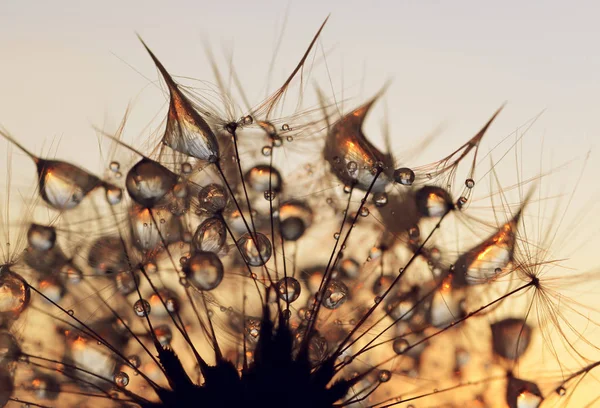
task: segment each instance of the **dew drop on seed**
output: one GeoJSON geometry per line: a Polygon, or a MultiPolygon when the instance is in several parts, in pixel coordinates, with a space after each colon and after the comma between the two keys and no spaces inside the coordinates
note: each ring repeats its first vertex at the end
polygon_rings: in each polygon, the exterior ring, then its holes
{"type": "Polygon", "coordinates": [[[166,195],[171,191],[177,182],[177,175],[158,163],[145,158],[143,158],[128,171],[125,183],[127,190],[133,200],[144,207],[149,208],[153,207],[166,195]]]}
{"type": "Polygon", "coordinates": [[[262,155],[266,157],[267,157],[271,156],[272,152],[272,147],[270,146],[263,146],[263,148],[261,150],[262,155]]]}
{"type": "Polygon", "coordinates": [[[388,197],[387,193],[383,192],[378,192],[380,193],[375,193],[373,196],[373,201],[377,208],[378,207],[384,207],[388,202],[388,197]]]}
{"type": "Polygon", "coordinates": [[[380,382],[388,382],[391,378],[392,375],[390,371],[388,370],[381,370],[379,373],[378,377],[380,382]]]}
{"type": "Polygon", "coordinates": [[[223,247],[227,237],[226,226],[221,218],[213,217],[205,220],[198,226],[194,235],[192,243],[195,250],[205,252],[219,252],[223,247]]]}
{"type": "Polygon", "coordinates": [[[322,303],[325,308],[330,309],[337,309],[347,301],[349,293],[349,291],[346,285],[340,281],[336,279],[331,279],[331,280],[325,289],[323,295],[323,299],[322,303]]]}
{"type": "Polygon", "coordinates": [[[343,191],[345,192],[343,193],[350,194],[352,191],[352,186],[350,185],[344,185],[343,191]]]}
{"type": "Polygon", "coordinates": [[[66,162],[51,160],[45,160],[39,159],[38,164],[39,192],[44,200],[54,208],[58,210],[69,210],[79,205],[86,195],[97,187],[101,186],[103,182],[95,176],[80,168],[66,162]]]}
{"type": "Polygon", "coordinates": [[[227,205],[228,200],[228,196],[226,191],[224,187],[218,184],[209,184],[200,191],[198,196],[200,209],[210,214],[220,213],[224,210],[227,205]]]}
{"type": "Polygon", "coordinates": [[[40,251],[47,251],[54,247],[56,240],[56,231],[53,227],[49,226],[45,226],[33,223],[29,228],[27,234],[27,238],[29,246],[34,249],[40,251]]]}
{"type": "Polygon", "coordinates": [[[114,186],[110,186],[105,189],[105,196],[107,201],[110,205],[114,205],[119,204],[122,200],[123,192],[121,188],[114,186]]]}
{"type": "Polygon", "coordinates": [[[399,168],[394,171],[394,178],[395,182],[406,186],[411,186],[413,183],[415,179],[415,174],[410,168],[402,167],[404,168],[399,168]]]}
{"type": "Polygon", "coordinates": [[[237,240],[237,245],[244,259],[249,266],[255,267],[265,265],[272,255],[272,248],[271,243],[267,237],[263,234],[258,232],[254,234],[245,233],[237,240]]]}
{"type": "Polygon", "coordinates": [[[127,386],[129,383],[129,375],[124,372],[119,372],[114,375],[114,381],[117,386],[122,388],[127,386]]]}
{"type": "Polygon", "coordinates": [[[0,320],[4,320],[4,318],[15,318],[19,316],[22,311],[26,309],[30,302],[30,287],[20,275],[9,270],[7,266],[5,266],[0,269],[0,320]]]}
{"type": "Polygon", "coordinates": [[[524,320],[516,318],[508,318],[491,324],[492,340],[492,347],[495,354],[504,358],[514,361],[521,357],[529,347],[532,335],[532,329],[524,320]]]}
{"type": "Polygon", "coordinates": [[[202,291],[208,291],[217,287],[223,279],[224,273],[224,268],[222,263],[218,256],[212,252],[197,252],[192,256],[184,267],[184,271],[188,282],[195,288],[202,291]]]}
{"type": "Polygon", "coordinates": [[[151,308],[150,304],[147,300],[143,299],[138,299],[134,304],[133,308],[136,315],[140,317],[144,317],[150,314],[151,310],[151,308]]]}
{"type": "Polygon", "coordinates": [[[416,192],[415,201],[416,199],[417,208],[420,214],[424,217],[441,217],[450,211],[454,206],[452,202],[452,199],[447,191],[439,187],[433,186],[424,186],[416,192]]]}
{"type": "Polygon", "coordinates": [[[120,169],[120,163],[116,161],[112,161],[109,166],[109,169],[113,172],[115,173],[119,171],[120,169]]]}
{"type": "Polygon", "coordinates": [[[128,358],[128,360],[132,367],[137,368],[139,368],[141,364],[141,360],[139,356],[137,355],[130,355],[128,358]]]}
{"type": "Polygon", "coordinates": [[[396,354],[400,355],[402,354],[408,349],[409,345],[408,341],[406,339],[399,337],[400,338],[396,338],[393,342],[393,349],[396,354]]]}
{"type": "Polygon", "coordinates": [[[267,189],[264,193],[264,196],[265,200],[269,201],[273,201],[276,197],[276,193],[272,191],[268,190],[267,189]]]}
{"type": "Polygon", "coordinates": [[[161,346],[165,347],[169,346],[172,340],[173,336],[172,332],[169,326],[165,324],[157,325],[154,329],[154,333],[158,341],[161,345],[161,346]]]}
{"type": "MultiPolygon", "coordinates": [[[[33,391],[35,396],[39,399],[52,400],[56,400],[59,395],[61,390],[61,386],[57,379],[50,375],[42,374],[36,374],[30,381],[30,387],[33,391]]],[[[30,404],[25,404],[26,407],[30,407],[30,404]]]]}
{"type": "Polygon", "coordinates": [[[343,278],[355,279],[359,276],[360,270],[360,264],[356,260],[349,258],[343,260],[338,264],[337,269],[341,274],[343,278]]]}
{"type": "Polygon", "coordinates": [[[285,277],[277,282],[277,291],[279,298],[287,302],[291,303],[295,301],[299,297],[301,290],[300,284],[295,278],[291,277],[285,277]]]}
{"type": "Polygon", "coordinates": [[[252,116],[251,115],[247,115],[243,117],[242,116],[241,121],[242,125],[247,126],[252,125],[254,121],[252,116]]]}
{"type": "Polygon", "coordinates": [[[469,178],[465,180],[465,186],[470,189],[474,187],[475,183],[475,181],[473,179],[469,178]]]}
{"type": "Polygon", "coordinates": [[[191,173],[193,169],[192,165],[188,162],[185,162],[181,164],[181,173],[187,175],[191,173]]]}
{"type": "Polygon", "coordinates": [[[268,165],[257,165],[247,171],[244,178],[252,190],[259,192],[263,192],[270,189],[275,192],[280,192],[282,185],[282,179],[278,170],[268,165]]]}

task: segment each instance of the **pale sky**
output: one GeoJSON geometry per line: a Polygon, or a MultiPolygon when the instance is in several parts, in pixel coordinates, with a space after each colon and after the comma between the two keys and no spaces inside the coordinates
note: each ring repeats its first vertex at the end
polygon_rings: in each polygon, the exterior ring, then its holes
{"type": "MultiPolygon", "coordinates": [[[[334,89],[359,103],[376,92],[390,78],[393,82],[385,96],[395,153],[401,154],[405,146],[416,146],[421,138],[442,124],[444,131],[423,160],[440,158],[468,139],[505,100],[509,103],[490,131],[490,140],[484,150],[546,108],[545,113],[530,132],[531,156],[522,165],[539,167],[540,145],[544,139],[544,157],[555,164],[576,160],[569,174],[576,178],[586,153],[592,151],[576,204],[600,198],[596,176],[600,171],[597,149],[600,138],[600,55],[597,51],[600,28],[596,21],[600,11],[597,2],[535,1],[505,1],[500,3],[476,1],[291,1],[287,4],[264,0],[227,2],[189,1],[108,1],[96,2],[56,1],[2,1],[0,8],[0,123],[35,152],[45,151],[61,137],[56,156],[81,164],[97,173],[102,167],[97,158],[97,138],[90,125],[117,124],[129,102],[133,102],[133,112],[142,112],[138,130],[163,104],[165,96],[144,77],[157,81],[157,72],[134,34],[139,33],[173,74],[214,81],[202,44],[209,43],[217,55],[233,51],[236,69],[253,101],[259,102],[279,29],[287,15],[283,44],[275,63],[273,83],[278,83],[291,71],[324,18],[332,14],[321,38],[320,47],[328,52],[326,62],[334,89]]],[[[370,135],[377,141],[384,118],[381,103],[369,122],[370,135]]],[[[320,85],[327,85],[327,77],[319,77],[320,85]]],[[[600,226],[597,216],[591,223],[600,226]]]]}

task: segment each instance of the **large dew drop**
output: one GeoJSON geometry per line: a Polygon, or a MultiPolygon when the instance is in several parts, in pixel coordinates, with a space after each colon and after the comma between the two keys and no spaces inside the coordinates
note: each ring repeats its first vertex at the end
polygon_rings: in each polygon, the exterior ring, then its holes
{"type": "Polygon", "coordinates": [[[322,303],[325,308],[330,309],[336,309],[343,305],[348,299],[349,291],[346,285],[340,281],[336,279],[331,279],[329,283],[325,289],[323,295],[323,299],[322,303]]]}
{"type": "Polygon", "coordinates": [[[218,253],[224,246],[227,236],[226,226],[221,218],[212,217],[205,220],[199,225],[194,235],[192,243],[195,250],[205,252],[213,252],[218,253]]]}
{"type": "Polygon", "coordinates": [[[301,287],[299,281],[292,277],[285,277],[277,282],[277,292],[280,299],[287,302],[291,303],[295,301],[299,296],[301,291],[301,287]]]}
{"type": "Polygon", "coordinates": [[[42,197],[46,202],[56,209],[61,210],[68,210],[78,206],[88,193],[100,186],[105,184],[100,179],[76,166],[62,161],[48,160],[38,159],[36,162],[38,171],[39,181],[39,190],[42,197]]]}
{"type": "Polygon", "coordinates": [[[228,195],[225,187],[214,183],[206,186],[198,193],[199,203],[199,209],[209,214],[217,214],[222,212],[226,208],[228,201],[228,195]]]}
{"type": "Polygon", "coordinates": [[[8,266],[3,266],[0,270],[0,320],[8,320],[16,318],[26,309],[30,302],[30,287],[20,275],[9,270],[8,266]]]}
{"type": "Polygon", "coordinates": [[[212,252],[197,252],[189,259],[184,269],[188,282],[198,290],[207,291],[214,289],[219,285],[223,278],[224,274],[224,270],[222,262],[216,254],[212,252]]]}
{"type": "Polygon", "coordinates": [[[246,233],[237,240],[237,245],[244,259],[249,266],[255,267],[265,265],[270,258],[272,253],[272,249],[270,241],[264,234],[260,233],[251,234],[246,233]]]}
{"type": "Polygon", "coordinates": [[[219,157],[219,146],[215,135],[209,125],[201,116],[190,101],[181,91],[175,82],[159,60],[155,56],[144,43],[144,46],[150,55],[166,83],[170,94],[170,101],[166,127],[162,141],[174,150],[195,158],[211,162],[216,162],[219,157]]]}
{"type": "Polygon", "coordinates": [[[247,171],[244,177],[249,186],[255,191],[264,193],[265,191],[280,192],[282,188],[282,178],[278,170],[268,165],[257,165],[247,171]]]}
{"type": "Polygon", "coordinates": [[[466,284],[478,284],[487,282],[495,276],[503,271],[513,259],[516,240],[517,228],[521,212],[519,211],[513,219],[503,225],[492,235],[482,243],[472,248],[458,258],[455,264],[454,275],[454,281],[455,285],[460,286],[466,284]]]}
{"type": "Polygon", "coordinates": [[[344,116],[332,125],[327,135],[324,153],[324,158],[329,164],[334,175],[345,185],[353,186],[364,191],[369,189],[377,173],[377,167],[381,167],[383,171],[378,177],[372,188],[372,192],[383,192],[393,176],[393,159],[391,155],[382,153],[368,141],[362,130],[364,119],[378,96],[344,116]]]}
{"type": "Polygon", "coordinates": [[[441,217],[454,208],[451,196],[447,191],[439,187],[433,186],[424,186],[416,192],[416,196],[415,196],[418,212],[424,217],[441,217]]]}
{"type": "Polygon", "coordinates": [[[492,339],[492,344],[494,353],[508,360],[516,360],[523,355],[529,346],[532,334],[532,329],[524,320],[516,318],[507,318],[491,325],[492,339]]]}
{"type": "Polygon", "coordinates": [[[313,216],[312,210],[303,202],[294,200],[286,202],[281,205],[277,214],[279,217],[279,228],[283,238],[288,241],[296,241],[303,235],[308,227],[312,224],[313,216]]]}
{"type": "Polygon", "coordinates": [[[177,182],[177,175],[158,163],[144,158],[129,170],[126,179],[126,188],[131,198],[140,205],[147,208],[152,208],[171,191],[177,182]]]}

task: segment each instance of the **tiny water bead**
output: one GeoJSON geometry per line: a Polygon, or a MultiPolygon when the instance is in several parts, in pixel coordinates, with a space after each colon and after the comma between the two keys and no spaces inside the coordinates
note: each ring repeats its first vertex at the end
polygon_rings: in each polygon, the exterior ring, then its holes
{"type": "Polygon", "coordinates": [[[143,299],[138,299],[134,304],[133,308],[135,313],[138,317],[144,317],[150,314],[151,310],[151,306],[149,302],[147,300],[143,299]]]}
{"type": "Polygon", "coordinates": [[[285,277],[277,282],[277,290],[279,298],[287,302],[291,303],[298,299],[301,291],[300,283],[295,278],[291,277],[285,277]]]}
{"type": "Polygon", "coordinates": [[[193,167],[189,162],[185,162],[181,164],[181,173],[187,175],[191,174],[193,170],[193,167]]]}
{"type": "Polygon", "coordinates": [[[115,205],[119,204],[122,200],[123,195],[123,191],[121,188],[115,187],[107,187],[105,191],[105,194],[107,202],[111,205],[115,205]]]}
{"type": "Polygon", "coordinates": [[[110,172],[111,171],[115,173],[119,171],[120,169],[120,163],[116,161],[112,161],[109,165],[110,172]]]}
{"type": "Polygon", "coordinates": [[[224,268],[222,263],[218,256],[212,252],[197,252],[188,260],[184,268],[184,270],[188,282],[195,288],[202,291],[209,291],[215,289],[222,281],[224,274],[224,268]]]}
{"type": "Polygon", "coordinates": [[[378,375],[379,381],[383,382],[387,382],[391,379],[392,375],[390,371],[388,370],[381,370],[378,375]]]}
{"type": "Polygon", "coordinates": [[[114,380],[115,384],[119,387],[122,388],[126,387],[129,383],[129,376],[127,373],[123,372],[119,372],[114,375],[114,380]]]}
{"type": "Polygon", "coordinates": [[[395,182],[406,186],[410,186],[414,183],[415,179],[415,174],[410,168],[402,167],[404,168],[399,168],[394,171],[394,180],[395,182]]]}
{"type": "Polygon", "coordinates": [[[249,266],[254,267],[262,266],[268,262],[271,256],[272,252],[271,242],[269,240],[264,234],[258,232],[254,234],[247,233],[243,234],[237,241],[237,245],[244,259],[249,266]]]}
{"type": "Polygon", "coordinates": [[[404,354],[409,347],[409,342],[405,339],[401,337],[399,337],[393,340],[393,349],[396,354],[400,355],[404,354]]]}
{"type": "Polygon", "coordinates": [[[272,153],[272,147],[270,146],[264,146],[261,151],[263,156],[270,157],[272,153]]]}
{"type": "Polygon", "coordinates": [[[475,185],[475,181],[473,179],[469,178],[465,180],[465,186],[470,189],[472,189],[475,185]]]}

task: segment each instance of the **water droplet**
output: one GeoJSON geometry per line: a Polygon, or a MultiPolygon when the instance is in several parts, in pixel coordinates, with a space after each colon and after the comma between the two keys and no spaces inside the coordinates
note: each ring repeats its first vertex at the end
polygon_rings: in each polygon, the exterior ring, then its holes
{"type": "Polygon", "coordinates": [[[399,337],[393,340],[393,349],[396,354],[400,355],[404,353],[409,347],[409,344],[407,340],[401,337],[399,337]]]}
{"type": "Polygon", "coordinates": [[[128,357],[128,359],[129,363],[135,368],[139,368],[141,364],[141,360],[139,356],[137,355],[132,355],[128,357]]]}
{"type": "Polygon", "coordinates": [[[28,243],[30,247],[40,251],[47,251],[54,247],[56,240],[56,231],[54,227],[48,226],[39,225],[34,223],[29,228],[27,233],[27,237],[28,243]]]}
{"type": "Polygon", "coordinates": [[[192,243],[195,250],[206,252],[219,252],[223,247],[227,237],[226,226],[221,218],[213,217],[205,220],[199,225],[194,235],[192,243]]]}
{"type": "Polygon", "coordinates": [[[346,285],[340,281],[336,279],[331,279],[329,283],[325,289],[323,293],[323,299],[322,303],[325,308],[330,309],[337,309],[347,301],[349,293],[349,291],[346,285]]]}
{"type": "Polygon", "coordinates": [[[391,378],[392,375],[390,371],[388,370],[381,370],[379,373],[378,377],[380,382],[388,382],[391,378]]]}
{"type": "Polygon", "coordinates": [[[381,193],[374,193],[373,196],[373,201],[377,208],[378,207],[384,207],[388,202],[388,197],[387,193],[383,192],[379,192],[381,193]]]}
{"type": "Polygon", "coordinates": [[[107,201],[110,205],[114,205],[119,204],[122,200],[123,195],[123,191],[121,188],[114,186],[110,186],[105,189],[105,196],[107,201]]]}
{"type": "Polygon", "coordinates": [[[257,165],[252,168],[246,173],[244,178],[248,184],[254,191],[263,192],[269,190],[276,192],[280,192],[282,187],[282,179],[278,170],[267,165],[257,165]]]}
{"type": "Polygon", "coordinates": [[[284,124],[281,126],[281,130],[286,131],[290,130],[290,128],[289,124],[284,124]]]}
{"type": "Polygon", "coordinates": [[[473,179],[469,178],[465,180],[465,186],[470,189],[474,187],[475,183],[475,181],[473,179]]]}
{"type": "Polygon", "coordinates": [[[120,163],[116,161],[112,161],[109,166],[109,168],[111,171],[116,173],[117,172],[120,170],[120,163]]]}
{"type": "Polygon", "coordinates": [[[15,318],[19,316],[21,312],[26,309],[30,302],[30,287],[20,275],[9,270],[7,266],[3,266],[0,270],[0,317],[15,318]]]}
{"type": "Polygon", "coordinates": [[[237,245],[247,264],[254,267],[264,265],[270,259],[272,252],[271,244],[268,238],[263,234],[258,232],[252,235],[248,233],[243,234],[237,241],[237,245]]]}
{"type": "Polygon", "coordinates": [[[119,372],[114,375],[114,381],[117,386],[122,388],[127,386],[129,383],[129,375],[124,372],[119,372]]]}
{"type": "Polygon", "coordinates": [[[150,304],[147,300],[143,299],[138,299],[135,303],[133,307],[135,314],[140,317],[144,317],[150,314],[151,310],[151,308],[150,304]]]}
{"type": "Polygon", "coordinates": [[[455,207],[452,203],[452,199],[447,191],[439,187],[433,186],[424,186],[416,192],[416,200],[417,208],[423,217],[441,217],[455,207]]]}
{"type": "Polygon", "coordinates": [[[272,147],[270,146],[263,146],[263,148],[261,150],[262,155],[266,157],[271,156],[272,152],[272,147]]]}
{"type": "Polygon", "coordinates": [[[290,303],[294,302],[299,296],[301,291],[300,283],[296,279],[292,277],[285,277],[277,282],[277,290],[279,298],[290,303]]]}
{"type": "Polygon", "coordinates": [[[413,183],[415,179],[415,173],[409,168],[403,167],[405,168],[399,168],[394,171],[394,178],[395,182],[406,186],[411,186],[413,183]]]}
{"type": "Polygon", "coordinates": [[[199,201],[200,209],[210,214],[214,214],[219,213],[223,211],[227,205],[228,200],[228,196],[226,191],[224,187],[218,184],[209,184],[200,191],[199,196],[199,201]]]}
{"type": "Polygon", "coordinates": [[[186,162],[185,162],[181,164],[181,173],[187,175],[191,173],[193,169],[192,165],[190,163],[186,162]]]}
{"type": "Polygon", "coordinates": [[[265,200],[269,201],[273,201],[276,197],[277,194],[275,192],[268,190],[267,189],[264,193],[264,196],[265,200]]]}
{"type": "Polygon", "coordinates": [[[218,286],[222,280],[224,275],[224,270],[222,262],[216,254],[212,252],[196,252],[189,260],[184,268],[187,280],[192,286],[199,290],[206,291],[212,290],[218,286]]]}
{"type": "Polygon", "coordinates": [[[153,208],[165,195],[171,191],[177,182],[177,176],[169,170],[158,163],[144,158],[129,170],[126,179],[126,187],[129,194],[134,201],[146,208],[153,208]]]}

